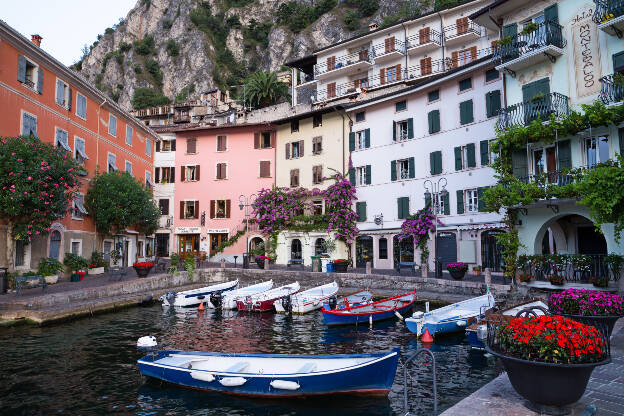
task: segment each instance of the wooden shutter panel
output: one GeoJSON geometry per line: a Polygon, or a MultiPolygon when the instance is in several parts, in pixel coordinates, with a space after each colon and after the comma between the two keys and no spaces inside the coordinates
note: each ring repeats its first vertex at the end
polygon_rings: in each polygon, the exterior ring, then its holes
{"type": "Polygon", "coordinates": [[[396,181],[397,179],[397,173],[396,164],[396,160],[392,160],[391,163],[391,181],[396,181]]]}
{"type": "Polygon", "coordinates": [[[528,176],[527,156],[526,149],[522,148],[524,149],[517,150],[512,153],[512,169],[513,175],[517,178],[521,180],[526,180],[528,176]]]}
{"type": "Polygon", "coordinates": [[[427,58],[420,59],[420,63],[421,75],[423,76],[428,75],[432,73],[432,61],[431,57],[427,57],[427,58]]]}
{"type": "MultiPolygon", "coordinates": [[[[44,75],[43,71],[39,66],[38,71],[37,88],[37,92],[40,94],[42,94],[43,90],[43,81],[44,75]]],[[[86,100],[85,102],[85,107],[86,105],[86,100]]],[[[85,110],[85,114],[86,116],[86,112],[85,110]]]]}
{"type": "Polygon", "coordinates": [[[290,159],[290,143],[286,143],[285,146],[285,157],[286,159],[290,159]]]}
{"type": "Polygon", "coordinates": [[[335,56],[332,56],[327,58],[327,71],[329,71],[335,69],[335,63],[336,59],[335,56]]]}
{"type": "Polygon", "coordinates": [[[496,90],[486,94],[486,107],[487,117],[492,117],[498,114],[501,107],[501,101],[500,90],[496,90]]]}
{"type": "Polygon", "coordinates": [[[395,45],[395,37],[385,38],[385,53],[388,53],[394,51],[395,45]]]}
{"type": "Polygon", "coordinates": [[[558,17],[558,10],[557,3],[545,8],[544,11],[544,20],[547,22],[552,22],[556,24],[560,23],[559,22],[558,17]]]}
{"type": "Polygon", "coordinates": [[[365,172],[365,183],[368,185],[372,184],[371,183],[371,165],[366,165],[365,172]]]}
{"type": "Polygon", "coordinates": [[[489,141],[487,140],[484,140],[480,141],[480,145],[481,165],[484,166],[489,165],[489,141]]]}
{"type": "Polygon", "coordinates": [[[456,20],[457,34],[460,35],[466,33],[468,30],[468,17],[464,17],[456,20]]]}
{"type": "Polygon", "coordinates": [[[462,165],[462,150],[460,146],[454,148],[455,162],[455,171],[462,170],[463,166],[462,165]]]}
{"type": "Polygon", "coordinates": [[[210,218],[215,218],[216,205],[216,201],[214,200],[210,200],[210,218]]]}
{"type": "Polygon", "coordinates": [[[370,148],[370,129],[365,129],[365,148],[370,148]]]}
{"type": "Polygon", "coordinates": [[[350,168],[349,171],[349,180],[353,186],[354,185],[356,184],[355,172],[355,168],[350,168]]]}
{"type": "Polygon", "coordinates": [[[471,62],[477,59],[477,47],[475,46],[469,48],[470,56],[470,62],[471,62]]]}
{"type": "MultiPolygon", "coordinates": [[[[63,105],[64,101],[64,91],[63,84],[61,80],[57,80],[56,99],[57,104],[62,105],[63,105]]],[[[109,123],[110,121],[110,116],[109,118],[109,123]]],[[[110,130],[110,125],[109,128],[110,130]]]]}
{"type": "Polygon", "coordinates": [[[171,151],[175,151],[176,149],[176,141],[175,139],[170,141],[171,145],[171,151]]]}
{"type": "Polygon", "coordinates": [[[502,31],[502,36],[504,37],[508,37],[506,36],[512,37],[516,35],[517,33],[517,23],[513,23],[508,25],[503,26],[502,31]]]}
{"type": "Polygon", "coordinates": [[[381,84],[385,84],[386,82],[386,70],[387,69],[384,68],[380,69],[380,82],[381,84]]]}
{"type": "Polygon", "coordinates": [[[396,133],[397,129],[396,127],[396,123],[394,120],[392,125],[393,131],[393,141],[396,141],[396,133]]]}
{"type": "Polygon", "coordinates": [[[464,212],[464,195],[463,190],[458,190],[456,191],[457,205],[457,214],[463,214],[464,212]]]}
{"type": "Polygon", "coordinates": [[[568,140],[559,141],[557,144],[558,148],[557,150],[558,162],[558,170],[568,169],[572,168],[571,151],[571,146],[569,138],[568,140]]]}
{"type": "Polygon", "coordinates": [[[185,166],[181,166],[180,174],[180,178],[181,182],[184,182],[186,180],[185,176],[186,172],[186,168],[185,166]]]}
{"type": "Polygon", "coordinates": [[[430,42],[430,29],[431,28],[427,27],[419,30],[419,44],[424,44],[430,42]]]}
{"type": "Polygon", "coordinates": [[[260,134],[259,132],[255,132],[254,135],[254,149],[256,149],[260,148],[260,134]]]}
{"type": "Polygon", "coordinates": [[[458,53],[459,52],[455,51],[453,52],[452,53],[452,68],[456,68],[458,65],[459,58],[458,57],[458,53]]]}
{"type": "Polygon", "coordinates": [[[195,168],[195,180],[199,181],[200,179],[200,165],[196,165],[195,168]]]}
{"type": "Polygon", "coordinates": [[[225,218],[230,218],[231,204],[231,200],[227,199],[229,200],[226,200],[226,207],[225,218]]]}
{"type": "Polygon", "coordinates": [[[365,222],[367,219],[367,206],[366,202],[361,202],[360,215],[359,213],[360,220],[361,222],[365,222]]]}
{"type": "Polygon", "coordinates": [[[460,122],[463,126],[463,124],[468,124],[474,121],[472,100],[468,100],[460,103],[460,122]]]}
{"type": "Polygon", "coordinates": [[[401,196],[400,198],[397,198],[397,211],[398,219],[402,219],[405,218],[403,210],[403,204],[401,196]]]}
{"type": "Polygon", "coordinates": [[[488,188],[483,187],[479,187],[477,190],[478,206],[478,212],[482,212],[485,211],[485,202],[483,197],[484,191],[488,188]]]}
{"type": "Polygon", "coordinates": [[[435,175],[436,173],[436,159],[435,152],[431,152],[430,155],[430,171],[431,175],[435,175]]]}
{"type": "Polygon", "coordinates": [[[158,140],[157,142],[156,140],[155,146],[155,150],[156,152],[160,152],[160,140],[158,140]]]}
{"type": "Polygon", "coordinates": [[[26,71],[27,61],[25,57],[21,55],[18,55],[18,63],[17,80],[20,82],[24,83],[26,79],[26,71]]]}
{"type": "Polygon", "coordinates": [[[175,167],[171,167],[170,171],[171,173],[170,178],[170,182],[173,183],[175,182],[175,167]]]}
{"type": "Polygon", "coordinates": [[[355,134],[354,132],[350,132],[349,135],[349,149],[350,151],[354,151],[355,149],[355,134]]]}
{"type": "Polygon", "coordinates": [[[160,183],[160,168],[158,167],[156,167],[154,172],[155,174],[155,183],[160,183]]]}
{"type": "Polygon", "coordinates": [[[400,80],[402,79],[401,64],[397,64],[399,65],[396,65],[396,70],[397,78],[395,79],[400,80]]]}
{"type": "Polygon", "coordinates": [[[447,193],[445,193],[443,198],[444,204],[444,215],[450,215],[450,199],[448,191],[447,193]]]}
{"type": "Polygon", "coordinates": [[[435,153],[436,165],[436,174],[441,174],[442,172],[442,153],[441,151],[437,151],[433,153],[435,153]]]}
{"type": "Polygon", "coordinates": [[[413,139],[414,137],[414,131],[413,122],[413,118],[409,118],[407,121],[408,125],[408,139],[413,139]]]}
{"type": "Polygon", "coordinates": [[[467,167],[470,168],[476,167],[475,143],[470,143],[468,144],[467,145],[467,167]]]}
{"type": "Polygon", "coordinates": [[[409,201],[409,197],[403,197],[403,210],[404,218],[407,218],[410,214],[409,201]]]}
{"type": "Polygon", "coordinates": [[[72,110],[72,100],[73,102],[72,95],[72,89],[70,86],[68,89],[68,102],[66,103],[68,110],[72,110]]]}
{"type": "Polygon", "coordinates": [[[270,134],[270,147],[273,148],[275,147],[276,133],[275,131],[271,131],[270,134]]]}
{"type": "Polygon", "coordinates": [[[199,218],[199,201],[197,200],[194,205],[195,205],[195,210],[194,214],[195,214],[194,218],[196,219],[199,218]]]}
{"type": "Polygon", "coordinates": [[[414,157],[410,157],[408,160],[408,167],[409,169],[408,174],[409,178],[415,178],[415,159],[414,157]]]}
{"type": "Polygon", "coordinates": [[[185,205],[184,201],[180,201],[180,219],[184,219],[185,209],[185,205]]]}
{"type": "Polygon", "coordinates": [[[327,84],[327,98],[334,98],[336,95],[336,83],[335,82],[327,84]]]}
{"type": "Polygon", "coordinates": [[[299,157],[303,157],[304,155],[304,140],[300,140],[299,143],[299,157]]]}

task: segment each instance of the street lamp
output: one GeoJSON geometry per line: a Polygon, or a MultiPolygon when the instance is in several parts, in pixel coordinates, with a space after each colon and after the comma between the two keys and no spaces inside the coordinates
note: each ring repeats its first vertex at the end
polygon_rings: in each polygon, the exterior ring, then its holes
{"type": "Polygon", "coordinates": [[[446,189],[447,181],[445,177],[441,177],[435,183],[428,179],[424,181],[425,194],[425,204],[428,199],[432,202],[433,208],[435,226],[434,245],[434,268],[436,277],[441,277],[441,271],[439,267],[438,254],[438,239],[437,241],[438,233],[438,213],[441,213],[442,209],[442,202],[449,193],[446,189]]]}
{"type": "Polygon", "coordinates": [[[257,198],[255,194],[251,194],[250,196],[240,195],[239,198],[239,210],[245,210],[246,230],[246,248],[245,253],[243,259],[243,268],[249,268],[249,226],[250,208],[253,204],[256,198],[257,198]]]}

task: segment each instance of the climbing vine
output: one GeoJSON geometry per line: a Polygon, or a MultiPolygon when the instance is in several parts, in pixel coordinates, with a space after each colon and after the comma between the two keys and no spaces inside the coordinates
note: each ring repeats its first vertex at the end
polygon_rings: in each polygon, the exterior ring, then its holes
{"type": "MultiPolygon", "coordinates": [[[[435,231],[435,223],[436,219],[431,209],[431,205],[427,204],[424,208],[420,210],[415,214],[408,217],[403,223],[401,227],[401,232],[398,237],[401,240],[412,237],[415,245],[420,249],[420,256],[421,264],[424,265],[428,264],[429,255],[428,242],[430,238],[430,232],[435,231]]],[[[439,220],[438,219],[438,224],[443,225],[439,220]]]]}

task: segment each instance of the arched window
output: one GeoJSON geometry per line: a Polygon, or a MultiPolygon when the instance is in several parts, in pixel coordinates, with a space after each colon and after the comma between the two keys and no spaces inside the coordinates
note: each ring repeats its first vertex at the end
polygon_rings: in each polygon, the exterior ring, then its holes
{"type": "Polygon", "coordinates": [[[301,243],[299,239],[293,239],[291,245],[291,259],[302,259],[302,247],[301,243]]]}
{"type": "Polygon", "coordinates": [[[325,240],[322,238],[317,238],[315,242],[315,255],[317,255],[317,256],[323,253],[324,251],[325,240]]]}
{"type": "Polygon", "coordinates": [[[51,233],[50,237],[49,256],[50,257],[58,260],[60,255],[60,251],[61,235],[59,231],[55,230],[51,233]]]}

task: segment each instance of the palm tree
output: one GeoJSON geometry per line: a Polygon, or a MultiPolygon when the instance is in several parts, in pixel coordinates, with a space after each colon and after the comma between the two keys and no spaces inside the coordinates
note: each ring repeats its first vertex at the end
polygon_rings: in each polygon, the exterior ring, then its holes
{"type": "Polygon", "coordinates": [[[275,104],[282,98],[288,97],[288,86],[284,83],[278,81],[277,76],[275,72],[265,72],[261,70],[258,70],[247,77],[245,84],[245,98],[249,101],[251,105],[260,108],[275,104]]]}

